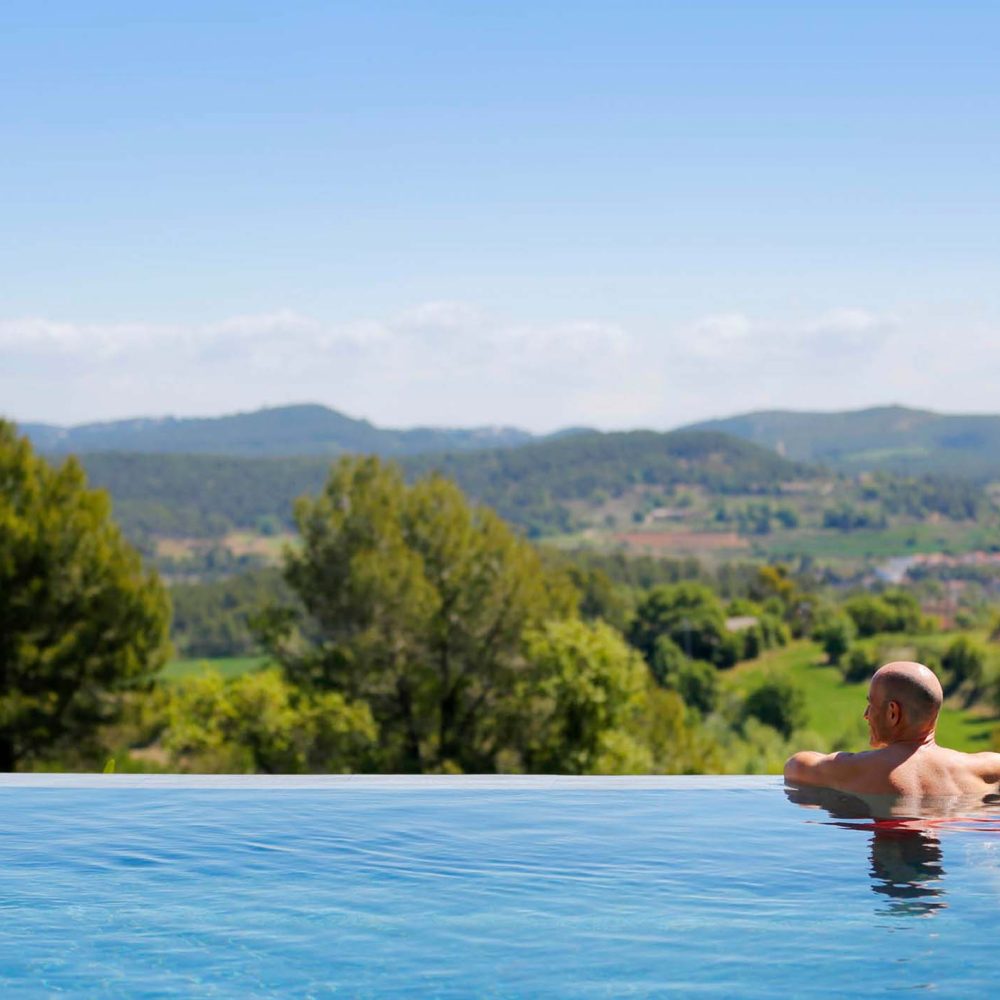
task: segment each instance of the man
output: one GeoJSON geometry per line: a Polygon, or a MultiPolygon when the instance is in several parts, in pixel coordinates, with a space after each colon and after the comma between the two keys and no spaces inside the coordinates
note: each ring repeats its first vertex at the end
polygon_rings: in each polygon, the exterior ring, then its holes
{"type": "Polygon", "coordinates": [[[783,772],[788,784],[819,786],[862,795],[888,795],[912,798],[983,795],[995,792],[1000,781],[1000,753],[965,754],[936,745],[935,729],[943,698],[941,685],[934,673],[921,663],[893,662],[880,667],[871,680],[865,717],[868,723],[873,751],[826,754],[804,750],[790,757],[783,772]]]}

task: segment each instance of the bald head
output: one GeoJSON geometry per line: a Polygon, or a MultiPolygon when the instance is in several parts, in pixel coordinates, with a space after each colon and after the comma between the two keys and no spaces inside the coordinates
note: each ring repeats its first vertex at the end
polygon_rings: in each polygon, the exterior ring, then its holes
{"type": "Polygon", "coordinates": [[[943,693],[941,685],[935,674],[923,664],[906,661],[897,661],[884,665],[874,674],[871,684],[872,697],[884,702],[889,700],[896,701],[902,708],[905,721],[913,726],[924,727],[935,723],[943,701],[943,693]]]}

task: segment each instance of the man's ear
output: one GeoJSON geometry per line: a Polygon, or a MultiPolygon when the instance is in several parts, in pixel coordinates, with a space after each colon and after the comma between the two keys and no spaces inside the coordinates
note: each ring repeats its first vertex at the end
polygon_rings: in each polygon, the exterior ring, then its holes
{"type": "Polygon", "coordinates": [[[888,704],[888,716],[889,720],[892,725],[897,725],[901,718],[902,713],[900,703],[894,700],[890,700],[888,704]]]}

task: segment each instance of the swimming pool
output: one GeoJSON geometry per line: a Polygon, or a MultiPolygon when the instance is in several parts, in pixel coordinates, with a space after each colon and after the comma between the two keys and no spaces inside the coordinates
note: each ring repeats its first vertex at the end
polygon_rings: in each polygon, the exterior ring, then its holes
{"type": "Polygon", "coordinates": [[[340,996],[505,997],[740,996],[876,994],[923,988],[945,997],[995,993],[1000,887],[1000,813],[932,829],[846,819],[788,801],[777,778],[416,778],[224,778],[16,775],[0,777],[0,995],[6,998],[56,995],[190,997],[340,996]]]}

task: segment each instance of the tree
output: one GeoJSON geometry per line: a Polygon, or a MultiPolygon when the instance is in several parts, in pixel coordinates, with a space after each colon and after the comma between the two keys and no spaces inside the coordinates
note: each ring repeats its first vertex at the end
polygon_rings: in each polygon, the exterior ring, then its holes
{"type": "Polygon", "coordinates": [[[726,764],[721,746],[692,716],[677,692],[651,686],[642,711],[634,724],[634,734],[648,749],[652,759],[651,772],[695,774],[723,772],[726,764]]]}
{"type": "Polygon", "coordinates": [[[366,704],[347,701],[339,692],[307,692],[287,682],[276,668],[244,674],[228,682],[216,671],[185,677],[162,692],[159,710],[160,742],[176,766],[202,771],[234,773],[346,773],[366,766],[376,737],[376,727],[366,704]]]}
{"type": "Polygon", "coordinates": [[[632,725],[645,706],[649,677],[645,663],[614,629],[601,622],[591,624],[570,620],[549,622],[525,635],[525,654],[530,667],[524,677],[519,700],[512,718],[514,735],[519,734],[524,769],[533,772],[584,774],[591,773],[633,773],[650,771],[652,760],[648,749],[631,735],[632,725]]]}
{"type": "Polygon", "coordinates": [[[792,575],[788,566],[781,564],[773,564],[760,567],[750,585],[750,594],[756,600],[765,603],[765,610],[778,615],[789,625],[793,635],[799,637],[810,629],[815,611],[816,596],[802,590],[792,575]]]}
{"type": "Polygon", "coordinates": [[[855,628],[853,619],[845,615],[830,615],[818,624],[813,634],[813,638],[822,646],[829,663],[834,666],[839,665],[842,659],[847,653],[855,636],[855,628]]]}
{"type": "Polygon", "coordinates": [[[720,657],[727,658],[728,650],[725,646],[725,613],[720,599],[708,586],[696,583],[678,583],[653,587],[639,605],[628,635],[629,640],[644,656],[648,663],[652,663],[657,640],[662,636],[667,636],[690,658],[719,663],[720,657]]]}
{"type": "Polygon", "coordinates": [[[578,612],[580,616],[588,621],[602,619],[620,631],[625,628],[629,615],[629,603],[622,587],[617,586],[602,568],[594,566],[586,566],[576,563],[570,563],[565,567],[568,577],[580,595],[578,612]]]}
{"type": "Polygon", "coordinates": [[[807,717],[805,694],[790,681],[784,678],[776,678],[760,684],[746,699],[743,709],[743,719],[754,718],[778,731],[787,739],[792,733],[805,725],[807,717]]]}
{"type": "Polygon", "coordinates": [[[291,596],[277,568],[269,567],[237,574],[218,580],[176,583],[171,586],[170,593],[173,610],[171,633],[178,655],[187,658],[248,656],[259,651],[249,625],[250,620],[271,602],[291,600],[291,596]]]}
{"type": "Polygon", "coordinates": [[[717,670],[712,664],[697,660],[690,660],[683,664],[668,686],[677,692],[686,704],[704,716],[715,710],[719,700],[719,675],[717,670]]]}
{"type": "Polygon", "coordinates": [[[988,638],[990,642],[1000,642],[1000,613],[995,613],[991,618],[988,628],[988,638]]]}
{"type": "Polygon", "coordinates": [[[841,664],[841,672],[845,682],[855,683],[871,679],[878,666],[877,657],[871,652],[859,645],[850,650],[845,662],[841,664]]]}
{"type": "Polygon", "coordinates": [[[711,663],[687,658],[676,644],[667,635],[662,635],[656,641],[651,668],[653,679],[661,687],[678,693],[686,705],[705,715],[714,710],[718,702],[719,692],[718,671],[711,663]]]}
{"type": "Polygon", "coordinates": [[[285,578],[300,601],[301,609],[275,608],[260,623],[261,639],[293,681],[311,689],[340,691],[348,699],[368,702],[379,730],[379,767],[397,771],[494,771],[508,735],[499,725],[526,669],[521,639],[527,629],[573,613],[577,595],[561,573],[545,570],[534,547],[513,533],[491,510],[470,506],[456,485],[435,474],[407,487],[398,469],[373,458],[345,457],[334,466],[322,494],[298,501],[295,514],[303,544],[285,555],[285,578]]]}
{"type": "Polygon", "coordinates": [[[119,716],[123,693],[148,685],[168,655],[169,602],[156,574],[144,572],[138,553],[126,543],[112,519],[109,499],[103,491],[88,490],[80,465],[71,458],[55,468],[34,454],[27,440],[17,436],[12,425],[0,420],[0,770],[7,771],[70,749],[81,756],[94,749],[99,727],[119,716]]]}
{"type": "Polygon", "coordinates": [[[964,684],[968,684],[970,701],[980,693],[984,676],[985,654],[981,647],[964,636],[959,636],[951,642],[942,655],[941,665],[946,675],[945,693],[950,696],[964,684]]]}
{"type": "Polygon", "coordinates": [[[663,687],[670,687],[688,659],[680,648],[667,634],[657,636],[649,663],[650,671],[656,683],[663,687]]]}
{"type": "Polygon", "coordinates": [[[920,632],[924,624],[918,600],[911,594],[900,590],[889,590],[880,595],[860,595],[853,598],[845,604],[845,611],[853,621],[858,633],[862,637],[869,637],[880,633],[899,632],[920,632]]]}

